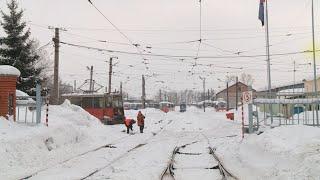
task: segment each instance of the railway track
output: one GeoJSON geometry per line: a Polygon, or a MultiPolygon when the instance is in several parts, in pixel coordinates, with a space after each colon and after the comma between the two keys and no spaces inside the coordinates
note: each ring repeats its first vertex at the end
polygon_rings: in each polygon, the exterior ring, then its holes
{"type": "Polygon", "coordinates": [[[196,141],[191,143],[176,147],[173,150],[166,168],[163,171],[160,177],[160,180],[166,180],[193,179],[199,176],[203,179],[210,179],[233,180],[238,180],[238,178],[229,171],[225,166],[219,157],[215,153],[216,149],[210,146],[201,148],[206,150],[197,152],[191,151],[186,148],[189,146],[199,146],[198,144],[202,141],[196,141]],[[199,162],[205,162],[208,164],[199,164],[199,162]],[[186,164],[182,164],[186,162],[186,164]],[[194,178],[191,176],[195,176],[194,178]],[[198,162],[195,161],[198,160],[198,162]]]}
{"type": "Polygon", "coordinates": [[[21,178],[18,179],[21,180],[26,180],[31,178],[35,176],[40,173],[50,169],[51,168],[68,162],[72,160],[86,155],[92,153],[96,152],[100,150],[109,148],[112,149],[117,148],[114,144],[126,138],[126,136],[119,138],[112,142],[95,148],[84,152],[71,157],[67,159],[57,163],[49,167],[44,168],[34,172],[32,174],[25,176],[21,178]]]}
{"type": "MultiPolygon", "coordinates": [[[[46,167],[42,169],[36,171],[28,175],[27,175],[17,179],[22,180],[26,180],[34,177],[39,174],[39,173],[44,172],[60,165],[62,165],[66,163],[75,159],[80,158],[103,149],[113,149],[117,148],[117,143],[122,142],[124,138],[125,139],[129,136],[124,136],[122,137],[117,139],[111,142],[112,143],[105,144],[82,153],[78,154],[67,159],[57,163],[49,167],[46,167]]],[[[98,168],[91,172],[86,176],[78,179],[87,179],[87,178],[92,176],[97,173],[113,164],[115,162],[123,157],[124,157],[131,152],[144,146],[145,145],[152,139],[156,136],[160,134],[165,130],[167,126],[171,124],[174,121],[170,120],[156,132],[144,141],[147,143],[141,143],[127,150],[126,152],[115,158],[109,163],[102,167],[98,168]]]]}
{"type": "Polygon", "coordinates": [[[109,163],[102,167],[98,169],[97,169],[86,176],[79,179],[80,180],[84,180],[89,178],[105,169],[109,167],[113,164],[119,160],[120,160],[128,156],[129,154],[130,153],[148,144],[151,139],[153,139],[164,131],[168,125],[170,125],[173,121],[174,120],[169,120],[164,126],[160,128],[160,130],[155,133],[152,134],[154,135],[150,137],[144,142],[146,143],[140,144],[138,145],[117,157],[109,163]]]}

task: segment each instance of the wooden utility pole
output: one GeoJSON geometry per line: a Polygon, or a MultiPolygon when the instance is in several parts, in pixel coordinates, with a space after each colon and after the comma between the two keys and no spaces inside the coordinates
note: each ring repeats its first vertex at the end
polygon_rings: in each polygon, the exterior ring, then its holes
{"type": "Polygon", "coordinates": [[[54,58],[54,81],[52,93],[51,98],[52,96],[51,102],[56,105],[59,104],[59,51],[60,43],[59,28],[55,28],[55,37],[53,39],[55,51],[54,58]]]}
{"type": "Polygon", "coordinates": [[[55,31],[55,35],[52,40],[53,40],[54,44],[55,53],[54,56],[54,79],[53,86],[52,90],[50,94],[50,101],[51,103],[56,105],[59,104],[60,99],[59,88],[59,55],[60,39],[60,35],[59,35],[60,30],[67,31],[63,28],[57,28],[49,26],[48,28],[52,30],[54,29],[55,31]]]}
{"type": "Polygon", "coordinates": [[[143,74],[142,77],[142,101],[143,109],[147,108],[146,107],[146,106],[145,102],[146,104],[145,100],[146,101],[145,86],[145,78],[143,74]]]}

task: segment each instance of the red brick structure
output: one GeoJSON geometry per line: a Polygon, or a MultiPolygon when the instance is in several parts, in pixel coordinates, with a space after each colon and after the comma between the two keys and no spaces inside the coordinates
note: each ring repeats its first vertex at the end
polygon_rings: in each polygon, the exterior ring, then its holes
{"type": "MultiPolygon", "coordinates": [[[[243,92],[248,91],[249,87],[245,84],[241,82],[238,82],[238,87],[237,84],[230,85],[228,89],[225,89],[221,91],[216,94],[216,99],[222,98],[221,99],[225,100],[223,101],[227,101],[227,92],[228,90],[229,100],[229,108],[232,109],[236,107],[236,102],[241,103],[241,99],[242,95],[243,92]],[[238,88],[238,101],[236,100],[237,95],[236,97],[237,86],[238,88]]],[[[256,96],[256,90],[253,89],[254,96],[256,96]]],[[[239,107],[239,104],[238,105],[239,107]]]]}
{"type": "Polygon", "coordinates": [[[15,121],[16,115],[16,85],[17,79],[20,75],[20,71],[17,69],[11,66],[4,65],[0,65],[0,116],[2,116],[8,118],[8,116],[13,116],[13,120],[15,121]]]}

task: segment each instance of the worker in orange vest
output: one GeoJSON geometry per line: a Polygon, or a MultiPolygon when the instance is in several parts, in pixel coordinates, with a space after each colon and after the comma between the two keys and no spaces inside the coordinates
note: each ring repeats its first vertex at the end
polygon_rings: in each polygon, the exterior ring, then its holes
{"type": "Polygon", "coordinates": [[[145,116],[140,112],[142,111],[139,111],[137,117],[138,125],[140,128],[140,133],[143,133],[144,127],[144,122],[145,116]]]}
{"type": "Polygon", "coordinates": [[[128,135],[130,130],[133,131],[133,124],[136,122],[132,119],[126,118],[125,119],[124,123],[127,129],[127,133],[128,135]]]}

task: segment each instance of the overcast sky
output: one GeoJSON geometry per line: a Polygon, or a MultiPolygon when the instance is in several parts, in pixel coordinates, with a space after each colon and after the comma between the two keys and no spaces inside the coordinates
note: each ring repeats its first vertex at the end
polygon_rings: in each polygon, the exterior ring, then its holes
{"type": "MultiPolygon", "coordinates": [[[[124,82],[124,89],[133,95],[140,96],[141,88],[141,74],[152,75],[147,81],[147,95],[153,95],[160,88],[171,90],[194,89],[202,90],[202,83],[198,76],[207,77],[207,88],[218,90],[224,87],[225,83],[218,80],[224,80],[226,75],[239,75],[243,72],[252,74],[255,80],[254,87],[258,89],[266,86],[266,57],[244,58],[210,58],[198,59],[195,64],[194,58],[175,58],[144,56],[149,64],[143,64],[143,58],[138,55],[129,55],[114,53],[106,53],[62,45],[60,58],[61,78],[65,81],[73,84],[73,80],[77,80],[78,85],[89,78],[89,72],[85,67],[93,64],[95,72],[94,77],[102,86],[107,84],[107,65],[105,61],[111,56],[118,56],[117,64],[114,68],[114,73],[113,85],[119,87],[120,81],[124,82]]],[[[145,53],[173,55],[183,55],[196,57],[200,39],[199,24],[199,0],[92,0],[95,5],[133,42],[141,45],[139,49],[145,53]]],[[[41,45],[47,44],[52,39],[53,31],[48,29],[47,26],[63,27],[68,31],[61,33],[61,41],[82,45],[137,53],[135,46],[129,45],[129,41],[116,31],[105,18],[85,0],[18,0],[19,4],[25,11],[25,19],[31,29],[32,37],[39,40],[41,45]],[[103,43],[98,40],[108,41],[113,43],[103,43]]],[[[265,32],[258,18],[258,10],[259,0],[202,0],[202,36],[203,42],[200,46],[199,56],[237,56],[236,52],[243,52],[239,55],[258,55],[265,54],[265,32]]],[[[307,50],[311,48],[311,0],[289,0],[275,1],[269,0],[271,53],[287,53],[307,50]]],[[[303,64],[311,62],[311,54],[298,54],[300,55],[276,56],[272,57],[272,81],[273,85],[287,84],[293,82],[293,61],[297,61],[297,81],[312,76],[312,67],[303,64]]],[[[320,3],[315,1],[317,42],[319,42],[319,17],[320,3]]],[[[51,45],[45,48],[53,62],[53,46],[51,45]]],[[[6,11],[5,0],[0,0],[0,8],[6,11]]]]}

